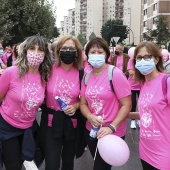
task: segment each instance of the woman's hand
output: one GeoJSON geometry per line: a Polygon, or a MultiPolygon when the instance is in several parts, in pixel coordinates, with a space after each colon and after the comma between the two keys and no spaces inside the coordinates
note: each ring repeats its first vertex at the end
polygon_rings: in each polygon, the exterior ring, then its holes
{"type": "Polygon", "coordinates": [[[75,105],[69,105],[63,110],[66,115],[73,116],[75,113],[77,109],[75,105]]]}
{"type": "Polygon", "coordinates": [[[98,116],[91,114],[87,117],[87,118],[89,122],[90,122],[92,126],[99,127],[103,124],[104,124],[104,121],[102,119],[98,118],[98,116]]]}
{"type": "Polygon", "coordinates": [[[97,138],[99,139],[109,134],[112,134],[114,132],[108,127],[101,127],[99,131],[97,133],[97,138]]]}
{"type": "Polygon", "coordinates": [[[4,71],[4,69],[0,69],[0,75],[2,75],[4,71]]]}

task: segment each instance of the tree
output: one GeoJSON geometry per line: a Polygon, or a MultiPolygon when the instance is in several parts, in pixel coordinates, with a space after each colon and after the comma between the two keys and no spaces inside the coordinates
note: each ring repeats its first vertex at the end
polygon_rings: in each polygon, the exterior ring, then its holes
{"type": "Polygon", "coordinates": [[[57,38],[60,34],[58,28],[55,26],[53,29],[52,37],[57,38]]]}
{"type": "MultiPolygon", "coordinates": [[[[120,37],[119,41],[117,42],[121,42],[125,39],[126,39],[129,32],[129,30],[127,26],[123,25],[123,21],[121,20],[113,20],[115,19],[111,20],[112,19],[108,20],[105,24],[102,25],[101,32],[101,36],[106,40],[108,44],[110,44],[111,38],[114,37],[120,37]]],[[[112,45],[115,46],[115,42],[114,41],[112,45]]]]}
{"type": "Polygon", "coordinates": [[[95,37],[96,37],[95,33],[93,31],[89,37],[89,41],[90,40],[95,37]]]}
{"type": "MultiPolygon", "coordinates": [[[[6,1],[0,0],[0,39],[3,39],[4,44],[13,44],[18,42],[22,42],[26,37],[37,34],[41,35],[49,39],[54,35],[55,25],[55,11],[52,7],[53,2],[49,2],[46,0],[4,0],[6,1]]],[[[55,34],[56,36],[56,31],[55,34]]]]}
{"type": "Polygon", "coordinates": [[[160,16],[158,17],[157,18],[155,22],[156,28],[157,29],[151,30],[153,29],[148,29],[147,28],[148,32],[143,34],[144,39],[148,41],[153,41],[154,39],[157,43],[157,44],[161,45],[162,44],[167,44],[165,43],[169,40],[170,34],[170,27],[168,27],[168,22],[166,21],[166,17],[164,16],[160,16]]]}
{"type": "Polygon", "coordinates": [[[81,34],[78,34],[77,38],[83,47],[85,45],[87,41],[86,41],[85,37],[81,34]]]}

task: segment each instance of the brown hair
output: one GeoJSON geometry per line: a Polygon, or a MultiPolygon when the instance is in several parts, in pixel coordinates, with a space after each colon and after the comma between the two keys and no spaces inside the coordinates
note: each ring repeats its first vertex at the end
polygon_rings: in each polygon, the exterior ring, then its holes
{"type": "Polygon", "coordinates": [[[73,65],[74,65],[75,68],[80,69],[82,68],[83,61],[82,54],[82,47],[80,43],[76,37],[68,35],[64,35],[66,36],[61,37],[58,42],[57,45],[56,49],[55,50],[57,62],[56,63],[59,67],[61,64],[60,56],[59,55],[60,49],[67,40],[72,40],[75,44],[76,49],[77,47],[77,58],[73,65]]]}
{"type": "Polygon", "coordinates": [[[135,67],[136,61],[136,57],[139,52],[141,48],[146,47],[148,53],[152,55],[153,55],[154,58],[157,59],[158,63],[156,64],[156,68],[159,72],[163,72],[163,62],[161,53],[159,48],[155,43],[151,42],[142,42],[140,43],[139,43],[135,49],[134,54],[133,62],[135,70],[135,80],[140,82],[144,82],[145,80],[145,76],[140,73],[139,70],[138,71],[135,67]]]}
{"type": "Polygon", "coordinates": [[[109,45],[107,43],[104,39],[99,37],[94,37],[96,38],[91,39],[86,46],[85,53],[87,57],[88,60],[88,54],[91,48],[97,46],[99,48],[103,48],[106,53],[106,58],[105,62],[108,63],[108,59],[110,55],[109,45]]]}

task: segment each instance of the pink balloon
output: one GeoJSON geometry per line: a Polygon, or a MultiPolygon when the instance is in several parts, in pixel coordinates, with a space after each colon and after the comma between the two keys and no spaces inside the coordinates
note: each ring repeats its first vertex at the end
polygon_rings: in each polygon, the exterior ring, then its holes
{"type": "Polygon", "coordinates": [[[113,166],[121,166],[125,164],[128,161],[130,154],[129,148],[125,141],[119,137],[115,135],[107,135],[102,138],[99,139],[98,144],[98,149],[101,156],[104,161],[109,164],[113,166]]]}
{"type": "Polygon", "coordinates": [[[163,57],[163,61],[166,62],[168,59],[169,61],[169,54],[168,50],[164,49],[163,50],[162,48],[161,53],[163,57]]]}
{"type": "Polygon", "coordinates": [[[134,56],[135,47],[131,47],[128,51],[128,54],[132,59],[134,56]]]}
{"type": "Polygon", "coordinates": [[[164,49],[162,49],[161,52],[162,55],[165,56],[169,56],[169,54],[168,50],[164,49]]]}

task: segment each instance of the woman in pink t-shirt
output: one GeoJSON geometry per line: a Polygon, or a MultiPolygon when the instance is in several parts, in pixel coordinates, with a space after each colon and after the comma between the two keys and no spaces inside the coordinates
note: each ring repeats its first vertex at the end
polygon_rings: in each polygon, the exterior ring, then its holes
{"type": "Polygon", "coordinates": [[[56,51],[57,63],[53,65],[52,72],[46,88],[46,104],[47,108],[44,108],[42,113],[41,128],[44,128],[44,132],[45,138],[45,169],[50,170],[59,170],[60,166],[61,158],[62,160],[62,164],[61,169],[65,169],[74,170],[74,158],[76,153],[76,149],[78,144],[76,144],[76,132],[78,123],[77,121],[77,117],[80,113],[79,108],[80,81],[79,75],[80,71],[79,70],[83,67],[82,50],[81,46],[78,40],[74,37],[69,35],[63,37],[59,40],[57,44],[56,51]],[[62,110],[59,104],[54,97],[58,96],[61,100],[67,104],[66,108],[62,110]]]}
{"type": "Polygon", "coordinates": [[[170,117],[170,92],[169,88],[170,82],[170,78],[167,79],[167,88],[165,85],[166,82],[165,79],[166,74],[163,73],[163,62],[161,53],[158,46],[152,42],[142,42],[136,47],[135,51],[134,56],[135,76],[137,81],[143,82],[138,101],[138,107],[139,113],[130,113],[129,118],[136,118],[140,116],[140,137],[139,152],[142,164],[144,170],[159,170],[157,169],[166,170],[170,170],[170,127],[169,123],[170,117]]]}
{"type": "MultiPolygon", "coordinates": [[[[106,135],[113,133],[118,136],[124,138],[126,131],[126,117],[131,109],[131,91],[130,86],[125,76],[122,71],[115,67],[113,71],[113,76],[112,81],[114,92],[113,92],[109,82],[108,74],[109,64],[107,64],[110,54],[109,47],[106,41],[102,38],[96,37],[89,41],[86,47],[86,54],[89,62],[93,68],[88,79],[87,85],[84,84],[85,80],[82,81],[82,85],[80,103],[80,108],[83,115],[87,118],[86,125],[86,138],[88,146],[93,157],[94,157],[98,139],[103,137],[106,135]],[[90,140],[93,138],[89,138],[89,134],[92,127],[98,128],[102,125],[101,129],[97,133],[97,138],[94,138],[94,140],[90,140]],[[99,119],[98,116],[102,116],[102,119],[99,119]]],[[[107,164],[101,157],[98,151],[96,157],[94,164],[93,170],[98,170],[111,169],[111,165],[107,164]]]]}
{"type": "Polygon", "coordinates": [[[6,170],[10,170],[14,169],[18,170],[22,169],[22,165],[24,160],[31,160],[34,158],[35,150],[35,143],[32,134],[31,128],[35,119],[37,111],[44,99],[45,89],[45,82],[49,77],[52,64],[50,57],[46,40],[42,37],[38,36],[31,36],[26,39],[22,44],[20,48],[19,56],[16,61],[15,66],[10,67],[6,69],[0,78],[0,101],[4,100],[3,101],[0,107],[0,150],[2,154],[2,161],[0,158],[0,163],[4,162],[6,170]]]}

